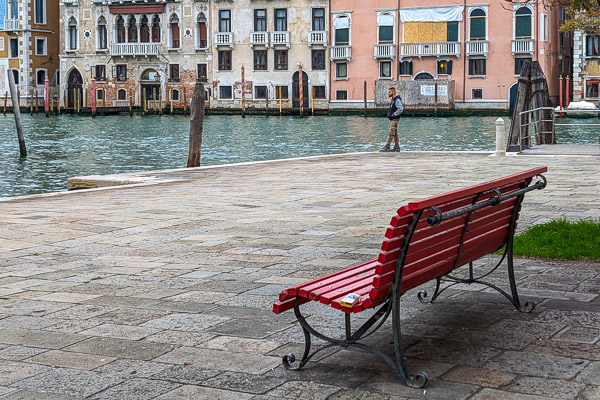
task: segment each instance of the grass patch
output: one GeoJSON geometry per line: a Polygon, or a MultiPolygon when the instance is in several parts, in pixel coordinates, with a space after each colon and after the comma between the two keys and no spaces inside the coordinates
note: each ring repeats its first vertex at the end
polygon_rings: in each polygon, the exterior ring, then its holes
{"type": "Polygon", "coordinates": [[[585,259],[600,260],[600,220],[596,221],[592,220],[584,220],[577,222],[571,222],[564,219],[560,219],[543,224],[535,226],[523,233],[515,237],[513,251],[515,256],[537,257],[541,258],[574,260],[579,259],[585,259]]]}

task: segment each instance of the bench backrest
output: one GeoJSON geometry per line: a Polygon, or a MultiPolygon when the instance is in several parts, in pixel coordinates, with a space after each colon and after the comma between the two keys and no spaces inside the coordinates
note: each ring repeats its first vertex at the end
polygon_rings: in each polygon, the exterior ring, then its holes
{"type": "Polygon", "coordinates": [[[372,306],[381,303],[388,295],[396,273],[401,273],[400,294],[431,280],[443,276],[456,268],[502,248],[513,234],[524,193],[518,190],[528,187],[534,177],[546,171],[547,167],[539,167],[492,181],[414,202],[400,208],[392,219],[382,246],[369,299],[372,306]],[[435,224],[435,220],[440,214],[444,216],[440,223],[435,224]],[[498,194],[503,197],[498,204],[487,204],[499,199],[498,194]]]}

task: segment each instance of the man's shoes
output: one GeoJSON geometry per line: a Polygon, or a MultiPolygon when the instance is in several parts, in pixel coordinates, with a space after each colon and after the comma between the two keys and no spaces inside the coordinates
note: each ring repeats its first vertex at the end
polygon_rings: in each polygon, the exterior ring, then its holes
{"type": "Polygon", "coordinates": [[[389,147],[385,146],[379,150],[381,151],[379,152],[389,152],[391,151],[389,147]]]}
{"type": "Polygon", "coordinates": [[[400,152],[400,148],[398,147],[394,147],[392,151],[395,152],[400,152]]]}

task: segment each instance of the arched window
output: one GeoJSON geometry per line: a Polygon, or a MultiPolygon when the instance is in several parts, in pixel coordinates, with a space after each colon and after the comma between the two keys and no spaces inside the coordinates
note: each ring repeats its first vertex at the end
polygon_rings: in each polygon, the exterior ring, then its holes
{"type": "Polygon", "coordinates": [[[180,39],[179,18],[174,13],[170,18],[169,28],[170,38],[170,48],[179,48],[180,46],[180,39]]]}
{"type": "Polygon", "coordinates": [[[78,31],[77,22],[74,17],[69,18],[68,29],[68,42],[69,50],[76,50],[78,45],[78,31]]]}
{"type": "Polygon", "coordinates": [[[524,39],[532,37],[532,28],[531,30],[532,23],[531,19],[532,13],[530,9],[526,7],[521,7],[516,11],[515,16],[515,38],[517,39],[519,38],[524,39]]]}
{"type": "Polygon", "coordinates": [[[107,33],[106,19],[102,16],[98,19],[97,34],[97,43],[98,49],[107,49],[108,46],[107,33]]]}
{"type": "Polygon", "coordinates": [[[434,78],[435,77],[431,74],[427,72],[419,72],[414,78],[414,80],[433,80],[434,78]]]}
{"type": "Polygon", "coordinates": [[[473,9],[470,14],[470,40],[486,40],[486,15],[484,10],[480,9],[473,9]]]}
{"type": "Polygon", "coordinates": [[[180,94],[179,90],[175,89],[173,90],[172,91],[172,100],[175,101],[179,101],[180,95],[180,94]]]}
{"type": "Polygon", "coordinates": [[[127,91],[124,89],[119,89],[117,92],[117,99],[120,100],[126,100],[127,98],[127,91]]]}
{"type": "Polygon", "coordinates": [[[345,15],[339,15],[334,19],[335,39],[335,45],[349,45],[350,34],[349,30],[350,24],[350,20],[349,16],[345,15]]]}
{"type": "Polygon", "coordinates": [[[135,43],[138,41],[137,32],[137,24],[134,16],[130,15],[128,19],[128,28],[127,33],[128,31],[128,42],[131,43],[135,43]]]}
{"type": "Polygon", "coordinates": [[[140,42],[145,43],[151,42],[150,41],[150,29],[148,23],[148,19],[146,15],[143,15],[141,19],[140,26],[140,42]]]}
{"type": "Polygon", "coordinates": [[[125,43],[125,26],[123,17],[121,15],[117,16],[115,25],[116,27],[115,31],[116,35],[116,43],[125,43]]]}
{"type": "Polygon", "coordinates": [[[160,42],[161,40],[160,19],[158,15],[154,15],[152,22],[152,42],[160,42]]]}
{"type": "Polygon", "coordinates": [[[200,13],[197,19],[197,32],[198,44],[198,48],[206,48],[207,46],[207,36],[206,17],[204,13],[200,13]]]}
{"type": "Polygon", "coordinates": [[[391,13],[382,13],[377,16],[378,32],[378,43],[393,43],[393,35],[394,17],[391,13]]]}

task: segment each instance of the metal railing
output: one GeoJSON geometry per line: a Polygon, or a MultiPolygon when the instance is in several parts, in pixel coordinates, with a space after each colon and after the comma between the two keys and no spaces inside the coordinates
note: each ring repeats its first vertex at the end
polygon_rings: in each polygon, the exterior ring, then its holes
{"type": "Polygon", "coordinates": [[[534,109],[520,112],[518,116],[519,120],[519,148],[521,152],[523,148],[531,148],[532,131],[535,133],[535,137],[539,137],[542,135],[551,134],[551,144],[556,144],[556,126],[584,126],[586,127],[600,126],[600,123],[596,124],[566,123],[556,123],[555,119],[557,116],[572,114],[576,115],[589,114],[596,114],[600,119],[600,110],[573,109],[569,110],[564,109],[559,111],[552,107],[541,107],[534,109]],[[550,115],[548,118],[548,112],[550,115]]]}

